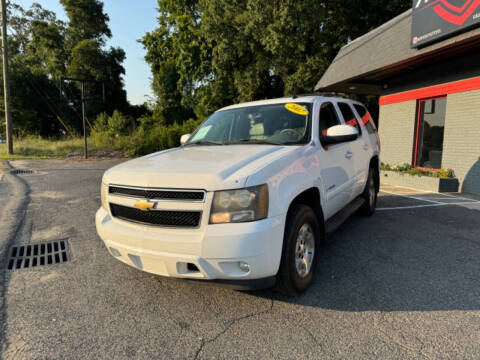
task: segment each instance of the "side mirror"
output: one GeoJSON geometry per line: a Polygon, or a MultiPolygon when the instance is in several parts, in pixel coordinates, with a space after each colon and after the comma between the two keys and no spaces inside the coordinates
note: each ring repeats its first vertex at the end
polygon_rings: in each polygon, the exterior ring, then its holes
{"type": "Polygon", "coordinates": [[[321,137],[321,141],[323,145],[335,144],[345,142],[353,141],[357,139],[359,134],[357,128],[349,125],[335,125],[337,126],[330,127],[327,131],[326,136],[321,137]]]}
{"type": "Polygon", "coordinates": [[[181,146],[182,146],[188,141],[191,136],[191,134],[185,134],[181,136],[180,141],[181,146]]]}

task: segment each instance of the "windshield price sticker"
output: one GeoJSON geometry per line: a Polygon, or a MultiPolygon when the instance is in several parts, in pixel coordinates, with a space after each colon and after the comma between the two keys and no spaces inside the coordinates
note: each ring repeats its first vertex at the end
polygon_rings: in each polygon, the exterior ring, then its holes
{"type": "Polygon", "coordinates": [[[297,104],[291,103],[289,103],[285,105],[285,108],[289,111],[296,114],[305,116],[309,114],[308,110],[302,106],[297,104]]]}

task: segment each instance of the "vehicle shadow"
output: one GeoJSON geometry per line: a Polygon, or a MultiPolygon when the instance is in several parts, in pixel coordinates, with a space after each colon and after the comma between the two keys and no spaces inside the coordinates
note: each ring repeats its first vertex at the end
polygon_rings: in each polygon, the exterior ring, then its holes
{"type": "Polygon", "coordinates": [[[448,206],[385,211],[379,211],[371,218],[352,217],[328,239],[316,271],[316,279],[309,290],[299,297],[287,298],[270,291],[259,293],[260,296],[272,297],[278,300],[301,305],[344,311],[431,311],[454,310],[480,310],[480,216],[480,206],[475,206],[477,210],[454,205],[448,206]]]}

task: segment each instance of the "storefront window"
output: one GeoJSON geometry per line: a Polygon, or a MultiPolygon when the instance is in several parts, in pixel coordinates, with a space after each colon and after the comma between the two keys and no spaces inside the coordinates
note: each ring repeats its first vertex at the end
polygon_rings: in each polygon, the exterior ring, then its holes
{"type": "Polygon", "coordinates": [[[444,134],[446,108],[446,97],[438,98],[419,101],[416,129],[414,156],[414,166],[429,169],[441,169],[444,134]]]}

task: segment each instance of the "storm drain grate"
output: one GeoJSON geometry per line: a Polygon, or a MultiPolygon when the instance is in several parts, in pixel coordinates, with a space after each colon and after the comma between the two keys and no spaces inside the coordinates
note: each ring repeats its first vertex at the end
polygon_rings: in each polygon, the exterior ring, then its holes
{"type": "Polygon", "coordinates": [[[39,266],[51,265],[66,262],[70,260],[69,247],[67,240],[60,240],[49,242],[17,246],[11,247],[8,265],[8,270],[13,270],[38,267],[39,266]]]}
{"type": "Polygon", "coordinates": [[[23,169],[15,169],[10,172],[13,174],[33,174],[34,172],[33,170],[23,169]]]}

